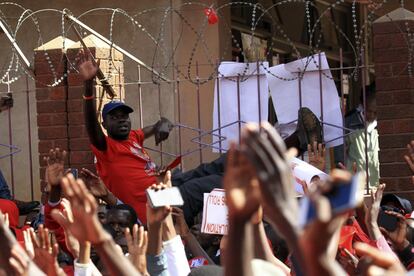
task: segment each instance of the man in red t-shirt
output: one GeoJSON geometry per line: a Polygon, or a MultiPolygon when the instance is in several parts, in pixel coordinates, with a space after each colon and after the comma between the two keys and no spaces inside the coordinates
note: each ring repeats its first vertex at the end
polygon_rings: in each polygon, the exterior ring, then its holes
{"type": "Polygon", "coordinates": [[[156,182],[156,165],[153,163],[143,147],[143,143],[146,138],[155,135],[156,141],[158,143],[168,138],[168,131],[172,130],[172,125],[167,119],[163,118],[153,125],[137,130],[131,130],[131,121],[129,115],[133,110],[131,107],[120,101],[113,100],[105,105],[102,111],[103,125],[107,132],[108,136],[104,134],[98,120],[95,105],[95,99],[93,93],[93,83],[99,66],[93,63],[88,54],[80,52],[80,62],[79,69],[85,81],[84,106],[84,113],[87,131],[91,144],[92,151],[95,155],[97,172],[107,187],[118,199],[134,208],[140,220],[146,224],[146,196],[145,191],[148,187],[156,182]],[[159,132],[159,126],[165,124],[169,125],[167,132],[159,132]]]}

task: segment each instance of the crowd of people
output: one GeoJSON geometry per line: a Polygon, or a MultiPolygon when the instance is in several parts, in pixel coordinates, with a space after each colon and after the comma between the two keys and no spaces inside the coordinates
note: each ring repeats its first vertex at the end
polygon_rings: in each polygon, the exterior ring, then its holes
{"type": "MultiPolygon", "coordinates": [[[[386,184],[376,184],[361,204],[350,205],[345,209],[337,210],[331,200],[343,185],[349,185],[358,173],[359,165],[348,171],[346,167],[331,170],[327,180],[316,178],[309,183],[300,180],[305,195],[299,197],[293,185],[291,159],[307,150],[310,164],[325,171],[325,152],[320,122],[309,109],[300,109],[299,115],[300,120],[297,131],[285,140],[280,137],[276,129],[267,122],[259,124],[248,123],[243,129],[239,143],[232,143],[228,151],[217,159],[187,172],[165,170],[156,166],[144,149],[144,140],[155,135],[157,144],[166,139],[174,124],[162,117],[156,124],[137,130],[131,130],[130,114],[134,110],[121,101],[110,101],[102,110],[102,128],[98,121],[93,90],[93,83],[98,67],[86,53],[81,52],[79,69],[85,80],[84,107],[85,121],[93,152],[96,158],[96,173],[84,168],[77,174],[65,165],[68,152],[54,147],[43,160],[47,166],[44,178],[48,185],[47,199],[39,210],[35,209],[38,203],[30,203],[30,213],[24,221],[16,200],[12,199],[4,184],[5,196],[0,196],[0,275],[232,275],[407,275],[414,266],[414,223],[411,203],[402,197],[384,192],[386,184]],[[228,230],[226,235],[203,234],[201,227],[203,212],[203,194],[222,187],[226,193],[226,204],[228,212],[228,230]],[[172,187],[178,187],[185,205],[153,207],[148,203],[146,190],[152,190],[156,193],[172,187]],[[305,198],[310,201],[312,215],[303,224],[300,203],[305,198]]],[[[405,160],[414,174],[414,140],[408,146],[405,160]]]]}

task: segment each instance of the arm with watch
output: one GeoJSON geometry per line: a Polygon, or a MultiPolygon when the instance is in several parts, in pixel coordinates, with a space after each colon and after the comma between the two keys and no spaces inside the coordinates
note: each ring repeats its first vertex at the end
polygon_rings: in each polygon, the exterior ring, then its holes
{"type": "Polygon", "coordinates": [[[80,49],[78,56],[80,60],[79,67],[79,73],[83,76],[84,80],[84,93],[83,97],[84,101],[84,116],[86,127],[91,144],[99,150],[101,151],[105,151],[107,147],[105,135],[102,130],[97,118],[94,91],[94,80],[96,76],[99,66],[99,61],[95,64],[92,60],[89,54],[80,49]]]}
{"type": "MultiPolygon", "coordinates": [[[[99,151],[105,151],[107,146],[105,136],[99,123],[96,112],[96,108],[94,92],[94,80],[97,74],[99,67],[99,59],[95,64],[88,53],[80,50],[78,55],[80,60],[79,67],[79,71],[84,79],[84,93],[83,98],[85,102],[84,109],[85,123],[90,141],[99,151]]],[[[155,135],[155,141],[157,145],[168,138],[170,132],[175,125],[166,118],[162,117],[154,124],[143,128],[144,138],[145,139],[155,135]]]]}

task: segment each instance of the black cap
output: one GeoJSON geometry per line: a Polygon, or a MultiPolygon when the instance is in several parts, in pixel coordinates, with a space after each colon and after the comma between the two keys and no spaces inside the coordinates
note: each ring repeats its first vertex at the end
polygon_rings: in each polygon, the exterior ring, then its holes
{"type": "Polygon", "coordinates": [[[412,212],[412,206],[410,202],[406,199],[400,197],[394,194],[385,194],[382,199],[380,205],[384,205],[389,202],[391,202],[398,203],[402,208],[406,214],[408,214],[412,212]]]}

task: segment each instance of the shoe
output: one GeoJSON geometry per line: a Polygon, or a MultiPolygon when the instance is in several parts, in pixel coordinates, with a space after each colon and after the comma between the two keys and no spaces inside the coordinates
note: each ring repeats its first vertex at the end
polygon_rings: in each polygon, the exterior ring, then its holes
{"type": "Polygon", "coordinates": [[[34,201],[26,202],[18,200],[13,200],[17,206],[19,210],[19,214],[21,215],[25,215],[29,213],[40,205],[41,204],[37,201],[34,201]]]}
{"type": "Polygon", "coordinates": [[[323,142],[323,131],[322,126],[319,120],[315,114],[308,108],[303,107],[298,110],[298,116],[297,133],[300,144],[300,150],[307,151],[308,144],[312,144],[316,141],[318,144],[323,142]]]}

